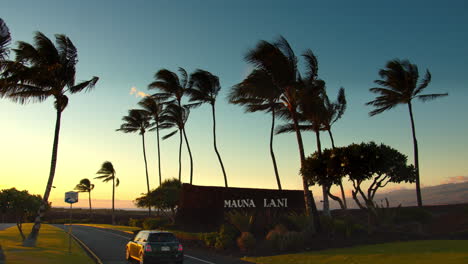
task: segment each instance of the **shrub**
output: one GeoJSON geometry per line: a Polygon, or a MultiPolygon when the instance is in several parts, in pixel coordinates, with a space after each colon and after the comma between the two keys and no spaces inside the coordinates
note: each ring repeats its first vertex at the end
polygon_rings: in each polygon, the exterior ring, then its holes
{"type": "Polygon", "coordinates": [[[278,230],[272,229],[274,230],[269,231],[265,238],[267,247],[271,250],[278,250],[279,248],[279,241],[281,238],[282,234],[277,231],[278,230]]]}
{"type": "Polygon", "coordinates": [[[304,214],[291,213],[286,217],[288,222],[294,227],[296,231],[302,231],[307,229],[312,230],[314,230],[313,221],[312,217],[304,214]]]}
{"type": "Polygon", "coordinates": [[[138,219],[130,218],[128,224],[130,226],[134,227],[138,227],[142,228],[143,226],[143,219],[138,219]]]}
{"type": "Polygon", "coordinates": [[[153,218],[145,218],[142,225],[143,227],[143,229],[158,229],[163,227],[170,222],[166,219],[161,217],[157,217],[153,218]]]}
{"type": "Polygon", "coordinates": [[[254,220],[254,216],[240,211],[231,211],[226,214],[226,216],[229,222],[230,223],[237,228],[239,232],[248,232],[253,224],[254,220]]]}
{"type": "Polygon", "coordinates": [[[415,221],[416,222],[423,223],[421,224],[428,223],[432,218],[432,214],[428,211],[422,208],[401,208],[398,215],[396,217],[396,222],[400,223],[411,222],[415,221]]]}
{"type": "Polygon", "coordinates": [[[208,247],[214,247],[216,242],[216,240],[218,236],[218,232],[213,232],[209,233],[205,233],[201,234],[201,240],[203,240],[204,244],[208,247]]]}
{"type": "Polygon", "coordinates": [[[240,232],[238,232],[236,228],[230,224],[223,224],[221,227],[217,237],[216,236],[215,248],[218,249],[224,249],[231,248],[235,246],[236,238],[239,236],[240,232]]]}
{"type": "Polygon", "coordinates": [[[242,232],[241,236],[237,238],[237,244],[240,250],[244,252],[249,251],[250,251],[255,247],[256,241],[253,235],[249,232],[242,232]]]}
{"type": "Polygon", "coordinates": [[[303,248],[304,246],[304,238],[303,234],[299,232],[292,231],[281,235],[278,242],[279,250],[283,251],[286,250],[299,250],[303,248]]]}

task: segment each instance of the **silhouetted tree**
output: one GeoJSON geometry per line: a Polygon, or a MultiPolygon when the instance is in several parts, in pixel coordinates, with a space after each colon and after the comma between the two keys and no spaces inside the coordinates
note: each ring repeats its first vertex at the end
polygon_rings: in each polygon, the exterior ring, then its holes
{"type": "MultiPolygon", "coordinates": [[[[8,46],[11,40],[11,35],[8,28],[2,19],[0,17],[0,62],[6,59],[8,55],[8,46]]],[[[1,70],[1,66],[0,64],[0,68],[1,70]]]]}
{"type": "MultiPolygon", "coordinates": [[[[189,87],[188,74],[184,68],[179,67],[178,69],[180,77],[175,73],[166,69],[162,69],[155,73],[155,81],[151,83],[148,87],[150,89],[158,89],[162,92],[154,95],[160,98],[165,98],[169,99],[166,103],[169,104],[174,104],[174,103],[180,107],[187,107],[189,108],[193,105],[182,105],[182,97],[187,91],[189,87]],[[169,100],[171,97],[173,100],[169,100]]],[[[190,162],[190,178],[192,183],[193,173],[193,159],[188,142],[186,140],[186,145],[188,150],[190,162]]],[[[183,133],[185,138],[185,125],[183,129],[180,134],[180,138],[181,142],[182,142],[182,135],[183,133]]],[[[181,167],[179,167],[179,181],[181,178],[180,174],[181,172],[181,167]]],[[[180,142],[180,146],[179,157],[180,157],[182,143],[180,142]]]]}
{"type": "Polygon", "coordinates": [[[228,187],[227,177],[221,157],[217,148],[216,137],[216,125],[215,106],[216,98],[221,88],[219,78],[209,72],[204,70],[199,69],[190,75],[190,81],[189,88],[187,91],[190,97],[190,102],[195,102],[194,107],[204,103],[210,103],[212,111],[213,127],[213,137],[214,149],[218,158],[224,177],[225,187],[228,187]]]}
{"type": "Polygon", "coordinates": [[[40,208],[31,232],[23,245],[30,246],[35,245],[39,231],[41,222],[41,218],[47,205],[55,174],[57,158],[61,117],[62,113],[68,104],[68,98],[66,94],[68,92],[72,94],[84,91],[88,91],[92,89],[98,80],[98,77],[94,77],[90,80],[75,84],[76,65],[78,61],[77,50],[70,39],[64,35],[59,34],[55,35],[56,39],[56,45],[41,32],[36,32],[34,39],[35,45],[20,41],[17,48],[14,51],[16,55],[16,61],[3,61],[3,66],[2,79],[0,83],[0,96],[5,96],[16,102],[22,104],[26,104],[30,102],[42,102],[51,97],[55,98],[54,105],[56,112],[56,121],[52,152],[50,172],[43,199],[43,204],[40,208]]]}
{"type": "MultiPolygon", "coordinates": [[[[150,121],[150,117],[145,110],[132,109],[127,113],[129,114],[121,119],[125,122],[115,131],[121,131],[125,133],[131,133],[138,132],[142,137],[142,145],[143,153],[145,168],[147,188],[147,193],[150,193],[150,188],[148,171],[146,155],[145,144],[145,136],[144,138],[145,132],[151,127],[150,121]]],[[[148,207],[148,215],[151,216],[151,207],[148,207]]]]}
{"type": "MultiPolygon", "coordinates": [[[[266,71],[276,86],[280,88],[281,92],[281,102],[287,111],[295,129],[298,145],[301,163],[301,167],[304,165],[305,157],[303,143],[301,133],[299,128],[298,105],[298,94],[301,88],[300,82],[302,78],[297,68],[297,58],[287,40],[281,36],[276,42],[272,43],[265,41],[260,41],[255,48],[249,51],[245,57],[246,61],[253,65],[255,69],[258,69],[266,71]]],[[[308,187],[308,183],[305,177],[302,177],[304,196],[307,214],[313,213],[315,225],[320,230],[320,222],[313,195],[308,187]]]]}
{"type": "Polygon", "coordinates": [[[101,166],[101,167],[96,174],[100,175],[94,178],[96,179],[100,179],[105,183],[111,181],[112,181],[112,224],[115,225],[115,208],[114,204],[115,200],[115,188],[119,186],[120,182],[118,178],[116,176],[116,172],[114,168],[112,163],[108,161],[105,161],[101,166]]]}
{"type": "MultiPolygon", "coordinates": [[[[182,136],[184,136],[188,151],[191,156],[191,151],[186,134],[185,129],[185,123],[186,123],[190,113],[189,107],[180,106],[175,102],[166,106],[163,116],[161,120],[162,122],[161,126],[164,128],[171,128],[176,127],[177,129],[162,137],[163,140],[167,139],[179,132],[179,181],[181,181],[181,162],[182,140],[182,136]]],[[[192,184],[193,179],[191,173],[190,178],[190,184],[192,184]]]]}
{"type": "Polygon", "coordinates": [[[373,81],[382,87],[371,88],[370,91],[379,95],[375,100],[365,103],[376,108],[369,113],[370,117],[376,115],[393,108],[399,104],[406,104],[409,110],[412,132],[414,151],[414,159],[416,170],[416,190],[418,207],[422,207],[422,200],[420,186],[418,147],[412,108],[412,100],[416,98],[424,102],[448,95],[448,93],[438,94],[421,94],[431,81],[431,75],[428,69],[423,79],[418,84],[419,75],[417,65],[411,63],[407,60],[401,61],[396,59],[386,63],[386,68],[379,71],[379,74],[382,79],[373,81]]]}
{"type": "Polygon", "coordinates": [[[144,98],[138,103],[146,112],[146,114],[152,118],[154,122],[154,127],[149,131],[156,130],[157,136],[158,163],[159,181],[159,185],[161,185],[162,181],[161,165],[160,144],[160,137],[159,132],[162,118],[163,114],[163,109],[164,99],[160,98],[156,95],[154,96],[149,96],[144,98]]]}
{"type": "Polygon", "coordinates": [[[94,188],[95,187],[93,183],[92,185],[91,182],[89,179],[85,178],[81,180],[80,180],[79,184],[76,185],[74,189],[78,191],[79,192],[88,192],[89,207],[90,213],[90,218],[92,218],[92,213],[91,196],[91,192],[94,188]]]}
{"type": "Polygon", "coordinates": [[[270,153],[272,160],[278,188],[280,191],[282,189],[275,156],[273,148],[273,140],[276,114],[282,106],[280,102],[281,90],[273,82],[268,73],[262,70],[256,69],[250,73],[248,77],[240,83],[232,87],[228,98],[230,103],[242,105],[246,112],[252,112],[263,111],[272,113],[272,123],[270,133],[270,153]]]}

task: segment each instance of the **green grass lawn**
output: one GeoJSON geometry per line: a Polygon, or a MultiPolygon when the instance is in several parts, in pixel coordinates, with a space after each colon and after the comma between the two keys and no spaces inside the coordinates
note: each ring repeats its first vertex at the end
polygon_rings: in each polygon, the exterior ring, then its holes
{"type": "Polygon", "coordinates": [[[72,224],[75,225],[88,226],[93,227],[111,229],[126,232],[132,234],[134,233],[132,231],[140,230],[142,229],[138,227],[122,226],[118,225],[102,224],[72,224]]]}
{"type": "Polygon", "coordinates": [[[256,263],[269,264],[311,264],[315,263],[326,264],[344,263],[351,264],[430,264],[434,263],[453,264],[464,264],[468,263],[468,240],[432,240],[428,241],[417,241],[390,243],[364,246],[359,246],[350,248],[334,249],[320,251],[265,257],[246,257],[245,260],[256,263]]]}
{"type": "MultiPolygon", "coordinates": [[[[26,263],[43,264],[61,263],[74,264],[94,264],[94,262],[75,241],[72,241],[72,250],[71,255],[68,251],[68,235],[61,229],[49,225],[43,224],[41,228],[36,247],[23,247],[21,237],[16,226],[0,231],[0,245],[2,246],[5,256],[6,263],[11,264],[22,264],[26,263]]],[[[23,229],[26,235],[30,232],[33,224],[24,224],[23,229]]]]}

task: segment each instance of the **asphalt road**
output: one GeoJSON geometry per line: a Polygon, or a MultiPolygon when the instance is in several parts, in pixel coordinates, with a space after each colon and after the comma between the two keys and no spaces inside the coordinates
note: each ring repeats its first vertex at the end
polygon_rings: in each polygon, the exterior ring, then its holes
{"type": "MultiPolygon", "coordinates": [[[[85,226],[74,226],[72,228],[72,233],[97,255],[104,264],[127,264],[125,257],[125,246],[132,235],[124,232],[85,226]]],[[[235,264],[248,263],[235,258],[219,255],[207,250],[191,249],[184,246],[184,264],[235,264]]],[[[68,230],[68,226],[60,225],[55,226],[68,230]]]]}

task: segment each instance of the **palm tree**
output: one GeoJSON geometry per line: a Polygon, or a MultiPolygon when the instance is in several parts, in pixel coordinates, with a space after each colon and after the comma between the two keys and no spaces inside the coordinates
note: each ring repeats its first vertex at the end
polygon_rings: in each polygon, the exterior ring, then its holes
{"type": "Polygon", "coordinates": [[[2,79],[0,85],[0,97],[5,96],[16,102],[22,104],[26,104],[30,102],[42,102],[50,97],[54,97],[54,106],[56,110],[56,120],[51,162],[50,171],[48,180],[43,198],[43,203],[39,210],[30,234],[23,244],[30,246],[35,245],[39,231],[41,222],[41,218],[47,205],[55,174],[58,148],[61,119],[61,115],[68,103],[67,92],[73,94],[84,91],[90,91],[95,85],[99,77],[94,77],[90,80],[75,84],[76,65],[78,61],[77,50],[70,39],[64,35],[59,34],[55,35],[56,41],[56,45],[41,32],[36,32],[34,39],[35,46],[25,42],[18,42],[18,47],[14,51],[16,55],[16,61],[3,61],[3,66],[2,79]]]}
{"type": "MultiPolygon", "coordinates": [[[[260,69],[266,71],[275,85],[281,89],[281,94],[280,99],[291,120],[292,120],[298,144],[301,166],[302,167],[305,161],[305,157],[303,143],[301,133],[299,128],[298,105],[298,94],[301,88],[298,82],[302,79],[297,68],[297,58],[286,39],[280,37],[276,42],[270,43],[266,41],[260,41],[255,48],[249,51],[245,57],[246,61],[253,65],[255,69],[260,69]]],[[[316,227],[320,230],[320,223],[318,214],[314,200],[313,195],[309,190],[309,185],[306,178],[302,177],[303,188],[307,214],[313,213],[316,227]]]]}
{"type": "Polygon", "coordinates": [[[92,214],[91,197],[91,192],[94,188],[95,187],[94,184],[91,184],[90,180],[86,178],[80,180],[79,185],[78,183],[74,189],[78,191],[79,192],[88,192],[89,203],[90,217],[91,218],[92,218],[92,214]]]}
{"type": "Polygon", "coordinates": [[[100,175],[94,178],[97,179],[101,179],[105,183],[111,181],[112,181],[112,224],[115,225],[115,208],[114,204],[115,198],[115,188],[119,186],[120,182],[118,178],[116,176],[116,172],[114,168],[112,163],[108,161],[105,161],[101,166],[101,167],[96,174],[100,175]]]}
{"type": "Polygon", "coordinates": [[[205,70],[198,69],[193,73],[191,74],[190,79],[189,89],[187,91],[190,97],[190,102],[194,102],[195,107],[203,103],[210,103],[212,111],[213,127],[213,131],[214,149],[217,155],[224,177],[225,187],[228,187],[227,177],[221,157],[217,148],[216,139],[216,127],[215,106],[216,98],[221,87],[218,77],[205,70]]]}
{"type": "Polygon", "coordinates": [[[244,106],[246,112],[251,112],[264,111],[272,113],[272,123],[270,133],[270,153],[272,160],[278,188],[280,191],[282,189],[273,147],[273,140],[276,116],[276,112],[281,109],[282,105],[279,101],[281,95],[281,91],[272,81],[268,73],[262,70],[256,69],[242,82],[232,87],[231,91],[228,97],[230,103],[237,104],[244,106]]]}
{"type": "MultiPolygon", "coordinates": [[[[125,122],[115,131],[121,131],[125,133],[131,133],[138,132],[142,136],[142,140],[143,154],[145,167],[146,177],[147,189],[147,193],[151,192],[150,191],[149,178],[147,164],[145,145],[145,139],[144,135],[147,129],[151,127],[150,121],[150,117],[145,110],[132,109],[127,113],[129,114],[121,119],[125,122]]],[[[148,215],[151,216],[151,208],[149,205],[148,210],[148,215]]]]}
{"type": "MultiPolygon", "coordinates": [[[[181,67],[178,68],[180,77],[175,73],[166,69],[162,69],[155,73],[155,81],[151,83],[148,87],[150,89],[158,89],[162,92],[154,95],[160,98],[173,98],[173,100],[168,101],[167,104],[171,104],[176,103],[180,107],[182,107],[182,97],[187,91],[189,87],[188,75],[185,69],[181,67]]],[[[189,153],[190,165],[190,175],[191,183],[193,176],[193,160],[189,145],[186,140],[186,145],[189,153]]],[[[185,125],[184,129],[180,135],[181,139],[183,133],[185,137],[185,125]]],[[[181,178],[180,174],[182,169],[179,166],[179,181],[181,178]]],[[[179,157],[181,154],[181,149],[182,143],[180,143],[179,157]]],[[[191,108],[194,105],[184,105],[191,108]]],[[[179,162],[180,164],[180,157],[179,162]]]]}
{"type": "MultiPolygon", "coordinates": [[[[332,149],[335,149],[334,139],[331,130],[332,125],[339,119],[341,118],[344,113],[346,109],[347,101],[346,103],[345,91],[343,87],[341,87],[338,93],[337,100],[331,103],[326,93],[324,95],[324,103],[325,117],[323,120],[323,127],[328,133],[331,141],[332,149]]],[[[344,208],[342,209],[347,209],[347,204],[344,189],[341,181],[339,185],[340,186],[341,194],[344,208]]]]}
{"type": "Polygon", "coordinates": [[[158,97],[156,95],[152,96],[149,96],[142,99],[138,104],[145,110],[147,115],[151,117],[154,121],[154,128],[149,130],[156,130],[157,136],[158,163],[159,181],[159,185],[161,185],[162,181],[160,149],[160,137],[159,133],[161,122],[162,117],[163,119],[163,109],[164,99],[158,97]]]}
{"type": "Polygon", "coordinates": [[[414,149],[414,159],[416,171],[416,190],[418,207],[422,207],[422,200],[420,188],[419,162],[418,155],[418,150],[412,106],[412,100],[416,98],[424,102],[448,95],[448,93],[438,94],[421,94],[431,81],[431,75],[428,69],[423,79],[418,83],[419,74],[417,65],[411,63],[407,60],[402,61],[395,59],[388,62],[385,69],[380,69],[379,74],[382,79],[373,81],[382,87],[371,88],[370,91],[379,95],[375,100],[366,103],[366,105],[370,105],[376,108],[369,113],[370,117],[376,115],[393,108],[399,104],[406,104],[408,107],[411,124],[414,149]]]}
{"type": "MultiPolygon", "coordinates": [[[[185,129],[185,124],[188,118],[190,111],[188,107],[179,106],[176,102],[174,102],[168,105],[167,105],[164,111],[161,127],[164,128],[169,128],[176,127],[177,129],[166,135],[162,139],[164,140],[169,138],[179,132],[179,176],[179,181],[181,181],[181,162],[182,140],[182,135],[183,135],[186,143],[189,154],[191,157],[191,151],[186,134],[185,129]]],[[[190,184],[192,184],[193,179],[190,173],[190,184]]]]}
{"type": "MultiPolygon", "coordinates": [[[[0,17],[0,62],[6,59],[8,54],[8,50],[7,46],[8,46],[11,40],[11,36],[8,28],[2,19],[0,17]]],[[[0,68],[1,70],[1,65],[0,68]]]]}

